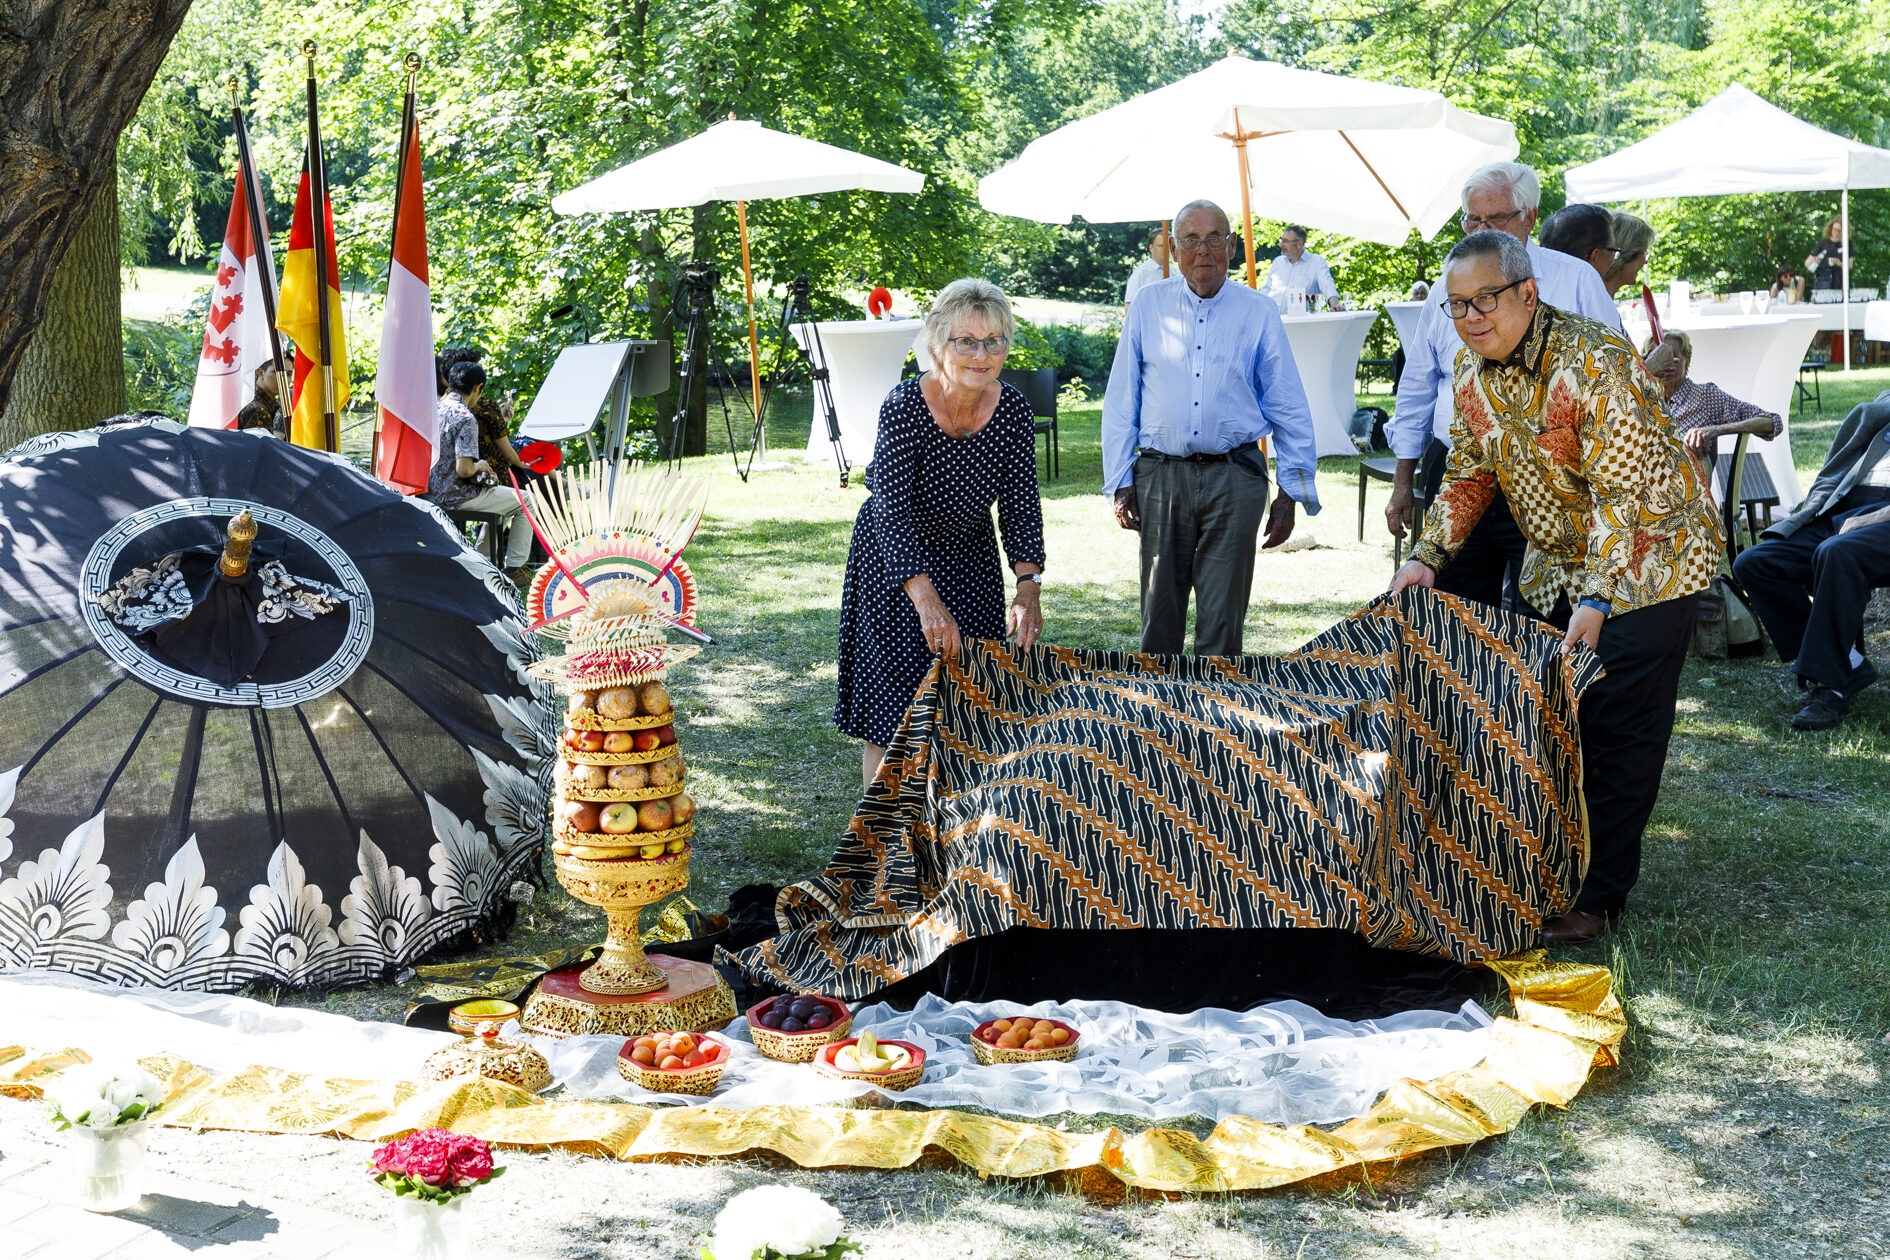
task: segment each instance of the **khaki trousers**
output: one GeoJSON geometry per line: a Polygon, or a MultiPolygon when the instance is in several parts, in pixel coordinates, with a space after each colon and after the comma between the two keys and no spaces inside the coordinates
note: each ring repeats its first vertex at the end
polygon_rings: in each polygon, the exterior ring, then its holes
{"type": "Polygon", "coordinates": [[[1143,454],[1135,460],[1134,483],[1140,520],[1142,651],[1157,654],[1182,653],[1190,591],[1195,595],[1195,655],[1234,656],[1242,653],[1244,621],[1250,598],[1258,535],[1267,504],[1268,477],[1232,459],[1213,462],[1162,460],[1143,454]]]}

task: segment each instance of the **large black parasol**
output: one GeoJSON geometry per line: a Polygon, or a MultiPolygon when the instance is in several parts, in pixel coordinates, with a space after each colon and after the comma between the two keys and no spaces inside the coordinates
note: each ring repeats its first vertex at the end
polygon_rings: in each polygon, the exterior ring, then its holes
{"type": "Polygon", "coordinates": [[[256,978],[323,987],[377,977],[474,928],[489,929],[517,873],[534,863],[543,834],[551,764],[550,692],[523,669],[538,656],[509,581],[465,543],[432,505],[400,497],[335,455],[295,447],[259,432],[187,428],[167,421],[122,424],[34,439],[0,459],[0,966],[59,968],[115,982],[232,990],[256,978]],[[233,517],[254,521],[254,569],[240,579],[220,578],[216,566],[233,517]]]}

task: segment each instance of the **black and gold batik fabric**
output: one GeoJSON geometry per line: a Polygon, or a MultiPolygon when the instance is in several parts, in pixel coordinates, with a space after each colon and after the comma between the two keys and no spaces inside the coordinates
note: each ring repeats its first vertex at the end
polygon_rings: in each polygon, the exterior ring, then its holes
{"type": "Polygon", "coordinates": [[[782,892],[776,908],[781,935],[730,958],[754,980],[858,998],[915,973],[954,944],[1014,928],[1335,928],[1359,932],[1373,945],[1472,961],[1498,958],[1535,944],[1542,919],[1567,909],[1580,885],[1588,851],[1575,714],[1579,695],[1602,671],[1592,652],[1569,656],[1541,624],[1418,588],[1368,606],[1296,651],[1279,657],[1195,658],[1045,648],[1028,655],[981,640],[927,678],[827,870],[782,892]]]}

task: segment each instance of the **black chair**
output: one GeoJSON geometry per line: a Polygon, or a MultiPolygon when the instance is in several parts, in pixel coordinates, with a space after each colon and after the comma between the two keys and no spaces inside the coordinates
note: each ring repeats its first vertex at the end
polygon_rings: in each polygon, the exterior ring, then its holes
{"type": "Polygon", "coordinates": [[[447,512],[448,519],[497,565],[502,563],[504,540],[503,516],[496,513],[455,509],[447,512]]]}
{"type": "Polygon", "coordinates": [[[1749,460],[1748,445],[1752,437],[1749,432],[1738,435],[1732,455],[1716,454],[1715,487],[1719,492],[1729,563],[1744,547],[1756,544],[1762,529],[1772,524],[1774,508],[1780,505],[1780,497],[1763,459],[1749,460]],[[1746,521],[1746,539],[1742,544],[1737,533],[1742,511],[1746,521]],[[1759,519],[1761,508],[1764,516],[1763,524],[1759,519]]]}
{"type": "Polygon", "coordinates": [[[1828,367],[1828,363],[1821,359],[1809,359],[1802,362],[1796,384],[1796,409],[1799,414],[1803,413],[1805,402],[1809,399],[1815,400],[1816,411],[1822,414],[1821,381],[1821,374],[1828,367]],[[1808,388],[1805,379],[1806,372],[1811,374],[1811,383],[1808,388]]]}
{"type": "Polygon", "coordinates": [[[1005,368],[1000,370],[1000,379],[1021,391],[1030,405],[1035,418],[1034,433],[1044,438],[1046,469],[1052,478],[1060,477],[1060,462],[1057,441],[1057,385],[1054,368],[1016,369],[1005,368]]]}
{"type": "MultiPolygon", "coordinates": [[[[1359,467],[1359,491],[1358,536],[1362,543],[1364,536],[1368,480],[1379,480],[1393,484],[1398,461],[1394,456],[1361,460],[1359,467]]],[[[1414,501],[1411,524],[1405,537],[1414,544],[1421,531],[1427,503],[1421,478],[1416,478],[1413,489],[1414,501]]],[[[1394,539],[1394,568],[1401,564],[1406,539],[1394,539]]]]}

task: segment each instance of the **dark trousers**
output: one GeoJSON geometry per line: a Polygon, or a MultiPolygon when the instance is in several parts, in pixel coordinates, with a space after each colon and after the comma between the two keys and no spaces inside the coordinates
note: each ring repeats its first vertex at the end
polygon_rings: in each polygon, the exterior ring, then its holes
{"type": "Polygon", "coordinates": [[[1879,505],[1854,492],[1839,503],[1837,511],[1809,521],[1788,537],[1765,540],[1739,554],[1732,573],[1744,588],[1782,660],[1792,662],[1799,676],[1847,695],[1851,693],[1853,672],[1849,654],[1854,645],[1861,649],[1864,612],[1873,588],[1890,583],[1890,521],[1839,534],[1843,520],[1879,505]]]}
{"type": "MultiPolygon", "coordinates": [[[[1697,617],[1697,593],[1606,618],[1597,650],[1607,672],[1582,695],[1578,711],[1590,839],[1590,869],[1573,909],[1607,915],[1620,911],[1639,876],[1643,833],[1657,798],[1674,721],[1679,680],[1697,617]]],[[[1565,599],[1546,620],[1565,630],[1571,614],[1565,599]]]]}
{"type": "MultiPolygon", "coordinates": [[[[1433,589],[1512,612],[1524,609],[1517,586],[1527,544],[1499,487],[1459,552],[1437,576],[1433,589]]],[[[1426,502],[1434,501],[1441,479],[1448,447],[1434,439],[1421,465],[1419,476],[1426,489],[1426,502]]]]}
{"type": "Polygon", "coordinates": [[[1242,653],[1244,621],[1250,598],[1259,527],[1266,509],[1269,478],[1235,459],[1207,462],[1158,459],[1144,453],[1135,460],[1134,481],[1140,523],[1142,652],[1174,655],[1182,653],[1190,591],[1195,596],[1195,654],[1232,657],[1242,653]]]}

